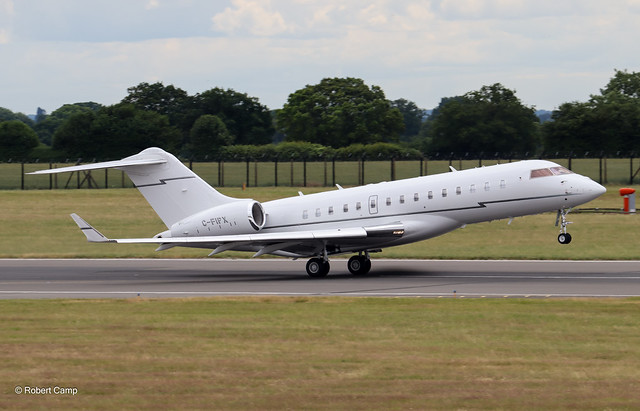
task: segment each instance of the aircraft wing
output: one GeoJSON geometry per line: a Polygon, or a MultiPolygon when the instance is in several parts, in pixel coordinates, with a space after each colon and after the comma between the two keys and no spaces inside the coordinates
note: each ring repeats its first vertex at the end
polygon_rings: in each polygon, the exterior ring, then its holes
{"type": "Polygon", "coordinates": [[[351,240],[374,239],[385,237],[391,239],[401,237],[404,233],[404,227],[401,223],[366,227],[356,227],[319,230],[229,235],[185,237],[167,237],[111,239],[107,238],[74,212],[71,216],[90,242],[130,244],[159,244],[158,251],[178,246],[214,249],[209,255],[213,255],[227,250],[256,251],[254,257],[266,254],[272,254],[290,257],[300,257],[312,255],[316,255],[319,249],[323,249],[325,243],[336,244],[351,240]]]}

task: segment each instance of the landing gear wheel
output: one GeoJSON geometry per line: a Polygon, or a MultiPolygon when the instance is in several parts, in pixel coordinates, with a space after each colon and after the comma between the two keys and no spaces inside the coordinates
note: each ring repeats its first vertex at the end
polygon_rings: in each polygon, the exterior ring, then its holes
{"type": "Polygon", "coordinates": [[[561,244],[568,244],[571,242],[572,238],[570,234],[568,233],[562,233],[558,235],[558,242],[561,244]]]}
{"type": "Polygon", "coordinates": [[[306,265],[306,270],[308,275],[313,278],[321,278],[327,276],[330,269],[330,265],[328,261],[325,261],[321,258],[311,258],[306,265]]]}
{"type": "Polygon", "coordinates": [[[371,263],[370,259],[369,259],[364,256],[361,255],[357,256],[352,256],[349,260],[347,264],[348,270],[354,275],[362,275],[366,274],[370,271],[371,267],[371,263]]]}

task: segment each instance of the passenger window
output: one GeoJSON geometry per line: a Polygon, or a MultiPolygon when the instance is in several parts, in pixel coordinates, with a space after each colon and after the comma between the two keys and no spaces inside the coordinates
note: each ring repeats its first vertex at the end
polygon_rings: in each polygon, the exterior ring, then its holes
{"type": "Polygon", "coordinates": [[[456,188],[456,193],[457,195],[461,195],[461,187],[459,186],[457,187],[456,188]]]}
{"type": "Polygon", "coordinates": [[[388,197],[386,199],[386,205],[389,206],[391,205],[391,199],[392,198],[388,197]]]}
{"type": "Polygon", "coordinates": [[[334,211],[334,210],[333,206],[329,206],[328,210],[328,214],[331,215],[333,215],[334,211]]]}
{"type": "Polygon", "coordinates": [[[315,213],[316,217],[320,217],[321,216],[321,212],[320,208],[317,208],[315,213]]]}
{"type": "Polygon", "coordinates": [[[419,193],[414,193],[414,202],[420,201],[419,200],[419,193]]]}
{"type": "Polygon", "coordinates": [[[303,210],[302,218],[304,219],[308,219],[308,210],[303,210]]]}
{"type": "Polygon", "coordinates": [[[445,188],[446,189],[442,189],[442,197],[447,197],[447,189],[445,188]]]}
{"type": "Polygon", "coordinates": [[[490,184],[489,182],[485,182],[484,189],[486,191],[490,191],[490,184]]]}
{"type": "Polygon", "coordinates": [[[500,183],[500,188],[502,189],[506,188],[506,182],[505,180],[501,180],[500,183]]]}
{"type": "Polygon", "coordinates": [[[476,186],[475,184],[471,184],[469,189],[470,193],[475,193],[476,191],[476,186]]]}
{"type": "Polygon", "coordinates": [[[343,207],[343,212],[345,212],[345,213],[349,211],[349,209],[348,204],[344,204],[343,207]]]}
{"type": "Polygon", "coordinates": [[[405,200],[405,196],[403,195],[401,195],[399,199],[400,204],[404,204],[405,200]]]}
{"type": "Polygon", "coordinates": [[[360,210],[361,208],[361,202],[357,202],[356,205],[356,210],[360,210]]]}
{"type": "Polygon", "coordinates": [[[433,199],[433,193],[432,191],[428,191],[428,199],[433,199]]]}

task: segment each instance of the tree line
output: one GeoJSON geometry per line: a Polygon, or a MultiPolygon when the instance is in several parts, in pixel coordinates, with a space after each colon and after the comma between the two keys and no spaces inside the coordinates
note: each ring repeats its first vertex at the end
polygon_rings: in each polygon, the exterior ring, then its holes
{"type": "Polygon", "coordinates": [[[498,152],[504,157],[519,157],[592,154],[640,151],[640,73],[616,70],[608,84],[586,102],[564,102],[552,113],[550,121],[542,123],[535,113],[535,107],[526,105],[516,96],[516,92],[496,83],[462,95],[443,98],[430,114],[407,99],[387,100],[382,89],[357,78],[327,78],[291,93],[281,109],[271,111],[255,97],[229,89],[215,88],[193,95],[172,85],[141,83],[127,89],[127,95],[117,104],[106,106],[93,102],[66,104],[49,114],[39,108],[36,120],[0,107],[0,160],[80,158],[102,160],[125,157],[150,146],[158,146],[190,160],[298,158],[414,158],[424,156],[451,158],[491,156],[498,152]]]}

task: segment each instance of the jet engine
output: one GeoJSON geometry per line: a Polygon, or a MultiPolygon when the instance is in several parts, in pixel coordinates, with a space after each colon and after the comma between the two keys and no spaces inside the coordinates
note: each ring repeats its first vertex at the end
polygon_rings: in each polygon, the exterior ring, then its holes
{"type": "Polygon", "coordinates": [[[260,231],[265,225],[266,218],[263,207],[258,201],[248,199],[235,201],[211,208],[188,217],[172,225],[170,232],[172,237],[212,236],[242,234],[251,234],[260,231]]]}

